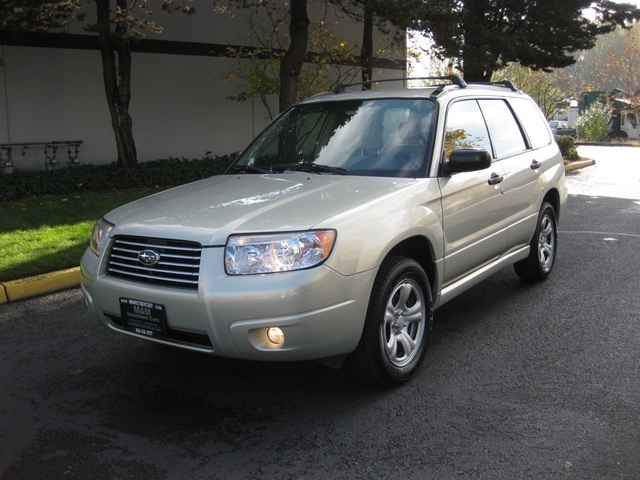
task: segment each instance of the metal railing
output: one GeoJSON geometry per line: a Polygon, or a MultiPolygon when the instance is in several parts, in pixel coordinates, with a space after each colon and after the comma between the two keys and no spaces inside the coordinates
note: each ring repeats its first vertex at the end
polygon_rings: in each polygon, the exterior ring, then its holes
{"type": "Polygon", "coordinates": [[[81,140],[69,140],[65,141],[35,142],[25,142],[0,144],[0,164],[2,168],[2,173],[13,173],[14,167],[14,150],[18,150],[23,158],[28,150],[35,147],[39,147],[43,149],[45,170],[49,171],[57,169],[59,160],[58,156],[61,152],[62,156],[66,147],[66,162],[67,166],[74,166],[80,164],[79,155],[79,146],[84,142],[81,140]]]}

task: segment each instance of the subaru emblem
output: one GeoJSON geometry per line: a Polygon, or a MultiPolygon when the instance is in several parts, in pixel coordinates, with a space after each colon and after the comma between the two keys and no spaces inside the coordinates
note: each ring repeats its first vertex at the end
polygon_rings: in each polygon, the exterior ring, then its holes
{"type": "Polygon", "coordinates": [[[155,251],[151,250],[143,250],[138,254],[138,258],[139,262],[146,266],[152,266],[157,264],[160,260],[160,254],[155,251]]]}

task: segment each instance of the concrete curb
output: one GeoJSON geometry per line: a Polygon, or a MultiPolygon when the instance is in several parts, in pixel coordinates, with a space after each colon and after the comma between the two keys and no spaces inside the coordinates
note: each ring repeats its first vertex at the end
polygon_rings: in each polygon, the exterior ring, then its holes
{"type": "Polygon", "coordinates": [[[565,171],[571,171],[589,166],[596,164],[595,160],[591,159],[585,159],[587,160],[572,162],[566,165],[565,166],[565,171]]]}
{"type": "MultiPolygon", "coordinates": [[[[0,283],[0,304],[11,302],[61,290],[78,286],[81,280],[80,267],[76,267],[70,269],[36,276],[23,279],[0,283]]],[[[565,165],[565,171],[570,171],[590,166],[595,164],[595,160],[588,159],[588,160],[573,162],[569,164],[565,165]]]]}
{"type": "Polygon", "coordinates": [[[75,267],[70,269],[50,273],[1,283],[0,294],[0,304],[24,299],[52,292],[74,287],[79,285],[81,280],[80,267],[75,267]]]}
{"type": "Polygon", "coordinates": [[[612,144],[614,143],[600,142],[591,142],[593,143],[585,142],[578,142],[578,141],[574,144],[577,146],[583,146],[587,147],[591,146],[606,147],[640,147],[640,144],[618,143],[612,144]]]}

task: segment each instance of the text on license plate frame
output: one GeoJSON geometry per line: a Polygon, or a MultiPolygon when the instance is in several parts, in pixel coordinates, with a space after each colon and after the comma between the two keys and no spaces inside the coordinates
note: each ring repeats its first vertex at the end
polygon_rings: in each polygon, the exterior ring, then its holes
{"type": "Polygon", "coordinates": [[[159,304],[142,300],[120,297],[120,308],[124,328],[133,333],[151,338],[162,338],[166,337],[167,326],[166,315],[166,311],[164,305],[159,304]]]}

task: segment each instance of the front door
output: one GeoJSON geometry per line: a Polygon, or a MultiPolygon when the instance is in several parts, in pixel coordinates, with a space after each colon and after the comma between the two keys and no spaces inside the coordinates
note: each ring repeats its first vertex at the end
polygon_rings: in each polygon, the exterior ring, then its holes
{"type": "MultiPolygon", "coordinates": [[[[439,181],[442,197],[444,238],[444,287],[475,268],[481,266],[498,257],[505,251],[507,242],[507,227],[504,216],[505,201],[502,186],[505,171],[499,162],[494,161],[490,168],[479,171],[456,173],[440,176],[439,181]]],[[[479,148],[492,152],[489,135],[477,100],[463,100],[450,105],[446,117],[443,161],[454,149],[479,148]]]]}

